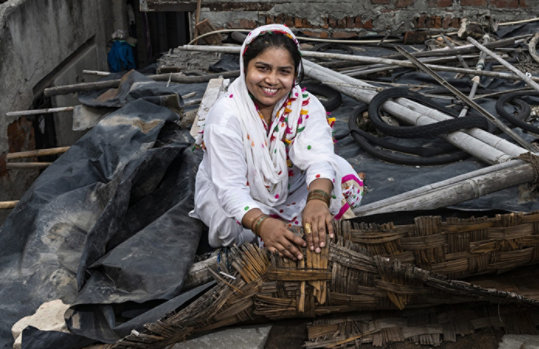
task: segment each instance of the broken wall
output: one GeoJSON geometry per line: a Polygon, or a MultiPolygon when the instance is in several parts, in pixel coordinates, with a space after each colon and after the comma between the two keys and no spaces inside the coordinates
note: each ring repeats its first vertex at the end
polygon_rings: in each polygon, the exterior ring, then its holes
{"type": "MultiPolygon", "coordinates": [[[[33,117],[6,117],[8,111],[32,109],[44,88],[57,84],[80,82],[85,80],[81,69],[92,69],[107,70],[106,54],[107,50],[106,45],[114,29],[126,29],[125,8],[124,0],[10,0],[0,3],[0,201],[18,199],[37,175],[38,170],[6,170],[6,153],[32,149],[35,145],[35,133],[33,117]]],[[[58,145],[70,145],[81,135],[71,131],[71,114],[53,115],[42,115],[43,118],[55,117],[56,121],[54,129],[58,145]]],[[[75,105],[75,95],[54,99],[46,102],[50,107],[75,105]]],[[[0,210],[0,224],[6,214],[6,210],[0,210]]]]}
{"type": "MultiPolygon", "coordinates": [[[[363,1],[337,0],[312,0],[308,2],[302,1],[281,0],[241,1],[211,0],[201,2],[201,20],[208,18],[216,29],[229,28],[250,28],[269,23],[281,23],[300,30],[306,35],[324,38],[345,38],[364,35],[371,31],[383,34],[399,33],[416,29],[453,29],[458,27],[462,18],[468,17],[477,20],[492,18],[500,22],[519,20],[532,17],[539,13],[539,1],[533,0],[367,0],[363,1]]],[[[192,11],[193,17],[196,1],[140,0],[142,11],[192,11]]]]}

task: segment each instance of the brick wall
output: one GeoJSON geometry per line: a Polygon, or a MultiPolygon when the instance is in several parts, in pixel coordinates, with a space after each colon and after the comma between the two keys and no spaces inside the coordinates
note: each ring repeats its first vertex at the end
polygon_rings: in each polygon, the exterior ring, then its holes
{"type": "MultiPolygon", "coordinates": [[[[299,30],[304,34],[324,38],[344,38],[361,36],[368,32],[386,33],[407,31],[417,29],[452,30],[458,28],[463,17],[476,21],[494,20],[500,22],[512,21],[535,17],[533,14],[539,13],[539,1],[533,0],[368,0],[364,1],[338,0],[312,0],[307,3],[288,0],[266,1],[234,1],[214,0],[202,2],[201,19],[208,18],[215,28],[236,28],[249,29],[263,24],[274,23],[282,23],[299,30]]],[[[165,0],[152,0],[158,2],[165,0]]]]}

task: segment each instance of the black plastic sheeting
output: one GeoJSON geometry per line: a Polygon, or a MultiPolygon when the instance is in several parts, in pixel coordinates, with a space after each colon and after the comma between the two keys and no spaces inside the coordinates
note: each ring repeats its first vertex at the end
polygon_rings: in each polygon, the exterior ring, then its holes
{"type": "MultiPolygon", "coordinates": [[[[95,107],[120,108],[107,116],[47,169],[42,174],[24,196],[0,229],[0,244],[4,251],[0,259],[0,347],[10,348],[12,341],[10,331],[12,324],[24,316],[33,313],[43,302],[59,298],[72,305],[66,314],[66,320],[72,334],[45,332],[30,328],[24,331],[23,348],[56,347],[79,348],[93,341],[112,342],[148,322],[154,321],[187,303],[208,288],[210,284],[188,291],[182,291],[183,279],[194,259],[201,237],[205,232],[203,225],[186,214],[192,207],[195,174],[202,154],[192,148],[193,140],[188,133],[177,126],[178,115],[174,112],[178,107],[169,96],[196,91],[199,99],[207,84],[159,84],[133,72],[123,78],[123,83],[108,99],[102,100],[101,91],[80,96],[81,103],[95,107]]],[[[367,188],[363,203],[374,202],[428,184],[481,168],[488,165],[471,158],[451,164],[419,167],[387,163],[367,155],[348,134],[348,120],[359,103],[348,96],[343,96],[343,104],[331,114],[337,119],[334,128],[337,153],[349,160],[357,171],[365,171],[367,188]]],[[[456,205],[450,209],[470,211],[531,211],[539,209],[535,195],[522,186],[504,190],[456,205]]],[[[411,69],[395,69],[385,81],[403,84],[435,84],[430,77],[411,69]]],[[[501,90],[523,87],[524,83],[492,78],[481,78],[481,89],[501,90]]],[[[502,27],[498,33],[500,37],[532,33],[539,29],[539,22],[526,25],[502,27]]],[[[363,55],[380,56],[395,53],[392,49],[375,46],[360,48],[363,55]]],[[[238,69],[236,56],[228,56],[213,68],[218,71],[238,69]]],[[[454,79],[455,74],[439,73],[460,88],[472,85],[467,78],[454,79]]],[[[494,97],[478,101],[485,108],[495,114],[494,97]]],[[[412,217],[413,213],[396,213],[391,217],[384,214],[383,219],[397,220],[396,215],[412,217]]],[[[525,139],[532,141],[536,136],[514,129],[525,139]]]]}
{"type": "MultiPolygon", "coordinates": [[[[202,154],[192,148],[193,140],[188,131],[179,129],[176,123],[178,116],[169,109],[141,98],[128,97],[124,106],[107,116],[40,175],[0,229],[0,244],[3,248],[0,267],[0,347],[11,347],[11,325],[22,317],[31,314],[45,301],[60,298],[67,304],[73,304],[67,319],[77,334],[104,342],[114,341],[129,333],[130,329],[160,318],[187,300],[180,297],[183,280],[194,259],[204,227],[199,221],[189,218],[187,214],[193,207],[194,179],[202,154]],[[120,324],[128,322],[131,328],[122,328],[120,324]],[[82,329],[77,329],[78,323],[89,325],[82,329]]],[[[202,287],[189,293],[189,298],[203,291],[202,287]]]]}

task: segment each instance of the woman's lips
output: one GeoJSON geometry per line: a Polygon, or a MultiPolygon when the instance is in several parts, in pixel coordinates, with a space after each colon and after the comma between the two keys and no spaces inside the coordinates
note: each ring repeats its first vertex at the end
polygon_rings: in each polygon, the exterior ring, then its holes
{"type": "Polygon", "coordinates": [[[267,96],[273,96],[277,93],[278,89],[266,88],[263,87],[262,90],[267,96]]]}

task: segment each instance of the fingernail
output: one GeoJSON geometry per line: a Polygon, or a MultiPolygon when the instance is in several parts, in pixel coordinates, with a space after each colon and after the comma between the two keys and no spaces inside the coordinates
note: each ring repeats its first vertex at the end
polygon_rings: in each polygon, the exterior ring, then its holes
{"type": "Polygon", "coordinates": [[[320,244],[320,247],[324,247],[325,245],[324,241],[323,243],[322,241],[320,244]]]}
{"type": "Polygon", "coordinates": [[[335,236],[332,234],[330,234],[330,238],[333,239],[335,236]]]}
{"type": "Polygon", "coordinates": [[[299,260],[303,259],[303,256],[300,254],[299,253],[297,257],[299,260]]]}
{"type": "Polygon", "coordinates": [[[316,253],[320,253],[321,251],[321,249],[317,247],[316,249],[316,253]]]}

